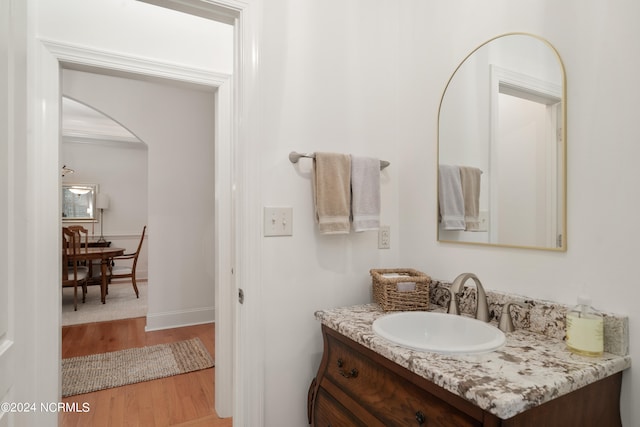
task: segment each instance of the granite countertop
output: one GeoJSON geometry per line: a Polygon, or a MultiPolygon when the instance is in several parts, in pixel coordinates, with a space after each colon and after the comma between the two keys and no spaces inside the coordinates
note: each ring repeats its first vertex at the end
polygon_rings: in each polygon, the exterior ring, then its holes
{"type": "Polygon", "coordinates": [[[568,351],[562,339],[522,329],[506,333],[506,344],[497,351],[481,354],[461,355],[441,354],[412,350],[397,345],[375,334],[372,329],[372,321],[385,314],[376,303],[317,311],[314,316],[325,325],[414,373],[467,400],[502,419],[508,419],[524,411],[631,367],[631,356],[608,353],[596,358],[580,356],[568,351]]]}

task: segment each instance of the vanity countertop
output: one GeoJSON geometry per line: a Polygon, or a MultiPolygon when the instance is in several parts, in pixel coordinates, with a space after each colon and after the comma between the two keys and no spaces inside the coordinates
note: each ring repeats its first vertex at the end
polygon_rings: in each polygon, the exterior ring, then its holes
{"type": "Polygon", "coordinates": [[[527,330],[517,330],[506,334],[506,343],[501,349],[489,353],[462,355],[439,354],[408,349],[397,345],[375,334],[372,329],[372,324],[375,319],[386,314],[377,304],[367,304],[317,311],[314,316],[323,324],[412,372],[494,414],[502,419],[508,419],[524,411],[631,367],[631,356],[620,356],[609,353],[597,358],[585,357],[569,352],[563,340],[527,330]]]}

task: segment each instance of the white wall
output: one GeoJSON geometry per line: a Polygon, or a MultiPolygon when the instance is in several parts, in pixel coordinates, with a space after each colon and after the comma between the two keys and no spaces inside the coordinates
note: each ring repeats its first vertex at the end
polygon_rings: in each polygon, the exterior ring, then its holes
{"type": "MultiPolygon", "coordinates": [[[[2,0],[0,4],[0,75],[0,164],[0,255],[0,349],[0,400],[4,402],[31,401],[47,401],[57,398],[56,390],[36,387],[37,379],[47,375],[47,371],[59,365],[43,357],[44,351],[39,351],[39,345],[49,336],[58,332],[56,327],[39,329],[40,325],[34,313],[42,312],[42,301],[54,297],[57,293],[38,292],[36,285],[41,277],[33,266],[40,260],[30,250],[34,235],[40,230],[30,221],[34,218],[32,206],[33,196],[29,190],[28,183],[31,176],[26,165],[31,152],[27,139],[27,99],[28,83],[27,74],[28,6],[26,2],[15,2],[2,0]],[[38,331],[46,338],[39,340],[38,331]]],[[[0,417],[0,425],[24,425],[18,417],[22,414],[3,413],[0,417]]],[[[58,343],[52,343],[46,352],[61,351],[58,343]]],[[[31,419],[35,426],[43,417],[33,413],[31,419]]],[[[47,267],[59,265],[59,261],[44,261],[47,267]]]]}
{"type": "Polygon", "coordinates": [[[405,168],[399,161],[398,120],[405,112],[398,96],[398,80],[403,78],[398,67],[398,36],[400,23],[395,1],[341,1],[270,1],[264,10],[260,91],[263,101],[263,137],[259,144],[262,167],[261,174],[263,193],[260,197],[264,206],[293,206],[293,237],[263,238],[262,256],[265,357],[265,426],[306,426],[306,403],[308,387],[318,368],[322,350],[320,327],[313,314],[318,309],[369,302],[371,297],[369,269],[404,264],[399,258],[399,177],[405,168]],[[391,165],[382,172],[382,223],[391,226],[391,250],[378,250],[376,232],[352,233],[348,235],[320,235],[314,222],[310,174],[311,160],[303,159],[294,166],[286,157],[291,150],[303,152],[332,151],[372,156],[390,161],[391,165]]]}
{"type": "MultiPolygon", "coordinates": [[[[109,208],[104,210],[102,220],[98,209],[98,221],[94,223],[78,223],[89,230],[90,237],[97,240],[100,236],[101,228],[106,240],[111,242],[111,246],[125,248],[127,253],[136,252],[143,226],[147,224],[148,213],[147,208],[148,182],[147,152],[146,145],[135,149],[106,141],[92,143],[62,142],[61,147],[61,163],[74,169],[74,173],[63,177],[63,183],[87,183],[99,185],[99,192],[109,196],[109,208]]],[[[137,265],[136,276],[141,279],[147,278],[148,266],[147,245],[149,236],[147,235],[137,265]]]]}
{"type": "MultiPolygon", "coordinates": [[[[91,80],[97,76],[88,74],[91,78],[83,82],[84,87],[75,88],[65,81],[65,90],[80,91],[79,99],[90,96],[85,100],[116,118],[149,145],[148,244],[149,270],[156,270],[148,276],[150,282],[148,327],[166,327],[186,320],[179,313],[192,312],[191,319],[213,319],[213,273],[212,269],[213,209],[213,118],[214,94],[153,83],[121,79],[117,86],[102,86],[105,79],[91,80]],[[204,208],[186,216],[181,209],[186,203],[204,208]],[[177,246],[192,248],[178,253],[166,250],[177,246]],[[181,186],[188,183],[194,190],[185,192],[181,186]],[[182,204],[173,203],[177,194],[182,197],[182,204]],[[174,316],[164,316],[171,311],[174,316]]],[[[131,0],[116,2],[97,0],[65,0],[54,2],[36,0],[37,33],[40,38],[110,52],[196,69],[229,74],[233,71],[233,27],[131,0]]],[[[123,225],[123,230],[113,230],[119,233],[141,232],[132,224],[123,225]]]]}
{"type": "MultiPolygon", "coordinates": [[[[637,359],[640,324],[637,319],[640,293],[634,285],[628,267],[634,265],[640,234],[631,216],[640,209],[640,195],[632,186],[640,177],[634,164],[640,153],[637,113],[638,86],[633,84],[640,61],[636,44],[640,31],[634,20],[640,13],[640,5],[628,0],[601,3],[533,1],[515,3],[504,0],[484,2],[415,1],[291,2],[271,0],[265,9],[261,70],[265,120],[262,146],[264,203],[294,206],[294,234],[292,238],[264,239],[263,256],[266,357],[265,426],[305,426],[305,400],[309,382],[316,372],[321,351],[320,327],[311,314],[317,309],[363,302],[369,299],[368,269],[379,265],[412,266],[441,279],[452,279],[464,270],[476,272],[488,288],[572,304],[584,286],[600,309],[629,314],[631,323],[631,352],[637,359]],[[560,51],[568,73],[568,209],[569,215],[568,252],[561,253],[437,243],[436,164],[437,108],[446,82],[458,63],[475,47],[494,36],[511,31],[527,31],[546,37],[560,51]],[[388,158],[392,162],[383,185],[383,217],[392,227],[392,251],[377,251],[373,236],[319,236],[313,228],[309,179],[286,161],[286,153],[292,149],[302,151],[329,150],[359,152],[388,158]]],[[[638,424],[640,411],[631,404],[640,387],[640,376],[628,371],[624,374],[622,414],[625,426],[638,424]]]]}
{"type": "Polygon", "coordinates": [[[549,236],[547,222],[555,224],[556,220],[555,214],[551,219],[547,213],[547,178],[555,172],[548,167],[548,147],[552,144],[547,137],[550,133],[545,131],[547,114],[546,105],[514,96],[503,94],[499,94],[499,121],[497,142],[492,148],[496,153],[495,158],[500,166],[499,174],[493,168],[492,173],[497,174],[496,187],[500,189],[495,197],[497,209],[497,242],[526,246],[553,247],[555,241],[547,242],[549,236]]]}
{"type": "MultiPolygon", "coordinates": [[[[195,74],[213,73],[230,74],[233,68],[232,48],[233,28],[155,7],[132,0],[114,2],[101,0],[78,1],[62,0],[54,4],[48,1],[28,0],[28,47],[29,79],[29,119],[37,121],[31,123],[36,132],[31,132],[25,145],[17,144],[14,168],[18,184],[15,194],[25,194],[27,213],[36,212],[37,221],[29,221],[29,216],[23,216],[29,223],[29,238],[25,240],[32,262],[45,266],[44,272],[55,271],[58,264],[50,256],[58,247],[58,200],[56,187],[59,179],[59,156],[58,143],[55,138],[44,138],[38,133],[43,127],[54,131],[58,125],[53,120],[58,114],[57,91],[46,91],[58,83],[51,80],[51,72],[58,64],[37,38],[69,45],[131,56],[135,55],[145,60],[187,68],[195,74]],[[43,205],[51,211],[48,221],[43,221],[43,205]],[[47,248],[32,242],[44,240],[51,243],[47,248]],[[21,156],[23,145],[29,154],[21,156]],[[17,179],[23,173],[31,179],[17,179]]],[[[153,300],[150,289],[150,312],[162,314],[168,312],[191,315],[191,320],[205,313],[208,321],[213,318],[213,293],[212,280],[208,281],[211,298],[194,296],[194,289],[207,283],[187,279],[188,287],[180,287],[174,276],[191,273],[189,263],[198,263],[205,255],[208,259],[212,250],[199,241],[191,258],[186,251],[181,254],[183,259],[171,258],[173,264],[163,259],[158,274],[164,279],[164,270],[174,267],[166,277],[166,293],[161,287],[156,294],[161,301],[153,300]],[[168,311],[166,304],[173,305],[168,311]]],[[[21,380],[22,397],[50,396],[36,401],[52,401],[52,386],[58,378],[59,357],[55,357],[56,352],[34,352],[30,354],[39,361],[28,365],[40,367],[34,373],[21,371],[16,374],[21,380]],[[38,392],[39,384],[46,394],[38,392]]],[[[55,286],[53,299],[47,292],[39,292],[38,309],[43,314],[33,320],[37,330],[23,336],[32,336],[27,348],[54,348],[59,342],[59,336],[47,326],[57,324],[37,319],[51,319],[60,309],[49,305],[55,298],[55,286]]],[[[166,227],[168,217],[176,218],[175,211],[168,211],[168,215],[159,217],[155,235],[153,218],[149,218],[150,234],[165,248],[169,246],[166,240],[157,239],[166,227]]],[[[37,289],[55,278],[35,270],[23,285],[24,289],[37,289]]],[[[186,111],[185,99],[178,96],[175,103],[164,103],[150,95],[147,100],[156,111],[173,107],[186,111]]],[[[210,92],[205,103],[196,105],[198,119],[211,111],[213,96],[210,92]]],[[[207,280],[213,276],[212,263],[206,262],[197,267],[205,270],[207,280]]],[[[184,142],[169,130],[165,137],[173,144],[184,142]]],[[[165,234],[171,245],[190,243],[176,240],[172,234],[165,234]]],[[[22,253],[23,239],[11,246],[17,254],[22,253]]],[[[192,137],[191,131],[176,126],[182,137],[192,137]]],[[[191,179],[198,169],[188,169],[181,177],[191,179]]],[[[42,422],[38,425],[55,425],[57,418],[44,415],[49,424],[42,422]]],[[[168,164],[168,154],[164,152],[154,159],[168,164]]],[[[170,316],[158,316],[176,325],[180,319],[170,316]]],[[[195,239],[197,234],[185,230],[184,236],[195,239]]],[[[205,126],[212,126],[213,115],[209,114],[205,126]]],[[[213,235],[206,227],[199,237],[213,235]]],[[[153,167],[166,170],[165,165],[156,163],[153,167]]],[[[140,109],[134,112],[141,114],[148,110],[140,109]]],[[[168,124],[169,120],[159,120],[160,124],[168,124]]],[[[174,156],[177,161],[188,159],[174,156]]],[[[164,186],[165,191],[174,189],[164,186]]],[[[193,225],[201,226],[196,220],[193,225]]]]}
{"type": "MultiPolygon", "coordinates": [[[[139,234],[144,224],[148,225],[149,239],[148,243],[149,283],[147,328],[154,329],[214,319],[213,231],[214,211],[214,93],[210,89],[179,87],[165,83],[144,81],[65,69],[62,80],[65,94],[90,105],[121,123],[148,145],[148,202],[146,193],[140,195],[141,208],[148,206],[148,218],[141,218],[144,222],[135,225],[129,224],[131,234],[139,234]]],[[[116,159],[111,158],[111,172],[117,175],[121,166],[116,159]]],[[[101,161],[106,163],[109,158],[103,157],[101,161]]],[[[121,182],[118,186],[126,186],[127,182],[121,182]]]]}
{"type": "MultiPolygon", "coordinates": [[[[640,234],[629,217],[640,208],[640,194],[628,187],[640,178],[635,163],[640,154],[639,131],[635,126],[639,86],[633,84],[640,61],[635,44],[640,31],[634,20],[640,14],[640,5],[632,0],[585,3],[577,0],[510,2],[506,0],[437,2],[377,0],[303,1],[269,0],[262,21],[260,80],[263,137],[254,143],[262,160],[262,203],[294,207],[294,235],[289,238],[264,238],[262,250],[264,337],[266,343],[265,378],[265,426],[306,426],[306,392],[319,363],[321,351],[320,327],[313,317],[313,310],[368,301],[370,293],[369,268],[381,266],[410,266],[447,280],[466,270],[476,272],[488,288],[572,303],[584,284],[600,309],[631,315],[631,352],[637,359],[640,325],[637,320],[639,291],[632,284],[628,266],[634,266],[640,234]],[[455,66],[476,46],[497,34],[516,30],[533,32],[550,40],[562,55],[568,74],[569,213],[568,252],[558,253],[436,243],[436,116],[442,90],[455,66]],[[392,226],[392,250],[377,250],[375,233],[344,236],[319,236],[313,225],[308,165],[291,166],[286,157],[290,150],[309,151],[332,150],[377,156],[392,161],[383,176],[383,222],[392,226]]],[[[39,1],[39,32],[57,38],[151,56],[173,52],[179,31],[167,31],[162,43],[137,43],[131,28],[151,22],[144,13],[132,18],[128,14],[146,5],[136,3],[66,0],[55,2],[39,1]],[[122,13],[115,20],[112,13],[95,13],[106,8],[122,13]],[[122,37],[111,29],[124,28],[122,37]]],[[[632,397],[640,392],[640,376],[625,372],[622,409],[625,426],[640,421],[640,410],[632,406],[632,397]]]]}
{"type": "MultiPolygon", "coordinates": [[[[637,263],[639,232],[633,215],[640,209],[640,193],[634,188],[640,177],[635,161],[640,157],[640,132],[636,126],[640,89],[634,83],[640,62],[636,40],[640,39],[640,28],[633,23],[640,14],[640,3],[623,0],[608,2],[513,2],[493,0],[481,3],[466,0],[454,3],[442,1],[429,4],[417,1],[403,7],[402,46],[413,46],[413,51],[403,49],[402,67],[406,74],[401,94],[407,114],[401,128],[407,131],[402,141],[401,224],[401,260],[438,278],[450,280],[463,271],[475,271],[487,288],[572,304],[583,289],[591,295],[598,309],[630,315],[631,355],[637,360],[640,355],[639,289],[634,285],[630,267],[637,263]],[[563,253],[436,243],[436,171],[421,168],[423,160],[435,167],[437,108],[443,88],[457,64],[480,43],[496,35],[512,31],[528,31],[548,39],[560,53],[567,72],[568,143],[568,251],[563,253]],[[416,197],[414,182],[423,182],[421,197],[416,197]],[[425,213],[421,218],[411,214],[412,209],[425,213]]],[[[624,373],[621,410],[624,425],[637,425],[640,421],[640,410],[634,402],[640,390],[640,374],[630,369],[624,373]]]]}
{"type": "Polygon", "coordinates": [[[182,13],[178,13],[152,5],[132,0],[109,1],[101,0],[58,0],[54,2],[46,0],[33,0],[37,5],[37,34],[43,38],[130,55],[196,68],[231,74],[233,69],[233,27],[182,13]]]}

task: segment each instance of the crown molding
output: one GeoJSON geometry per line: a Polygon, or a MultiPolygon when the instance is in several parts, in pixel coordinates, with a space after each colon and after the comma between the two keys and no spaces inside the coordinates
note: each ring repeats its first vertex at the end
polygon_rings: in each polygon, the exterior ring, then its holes
{"type": "Polygon", "coordinates": [[[223,85],[232,78],[230,74],[205,69],[195,68],[173,63],[157,61],[123,54],[111,51],[99,50],[90,47],[47,39],[40,39],[43,45],[63,64],[68,65],[72,68],[77,67],[81,68],[96,67],[121,72],[133,73],[142,75],[146,78],[153,77],[178,81],[182,83],[186,82],[205,86],[216,87],[223,85]]]}
{"type": "Polygon", "coordinates": [[[147,150],[148,148],[147,144],[136,139],[130,138],[121,138],[113,136],[94,136],[82,135],[62,134],[61,141],[66,144],[72,143],[75,144],[85,144],[98,145],[117,148],[132,149],[147,150]]]}

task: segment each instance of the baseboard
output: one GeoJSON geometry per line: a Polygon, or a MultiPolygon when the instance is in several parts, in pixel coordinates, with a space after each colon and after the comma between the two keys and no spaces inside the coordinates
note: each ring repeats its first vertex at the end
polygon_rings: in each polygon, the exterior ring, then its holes
{"type": "Polygon", "coordinates": [[[169,311],[171,312],[153,313],[148,312],[147,316],[146,331],[150,331],[167,329],[209,323],[213,323],[215,320],[215,307],[205,307],[196,309],[169,311]]]}

